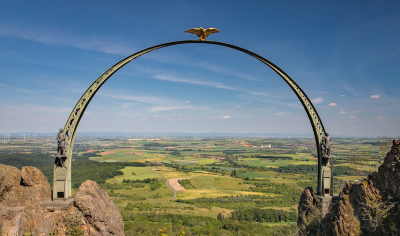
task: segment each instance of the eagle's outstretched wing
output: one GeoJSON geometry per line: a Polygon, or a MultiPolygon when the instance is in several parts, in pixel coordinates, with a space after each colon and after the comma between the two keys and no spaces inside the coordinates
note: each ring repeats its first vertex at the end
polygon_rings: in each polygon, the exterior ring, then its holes
{"type": "Polygon", "coordinates": [[[193,28],[188,30],[187,30],[184,32],[189,33],[195,34],[199,37],[201,37],[202,32],[200,28],[193,28]]]}
{"type": "Polygon", "coordinates": [[[207,28],[206,30],[205,28],[206,37],[207,37],[211,34],[220,32],[218,29],[214,28],[207,28]]]}

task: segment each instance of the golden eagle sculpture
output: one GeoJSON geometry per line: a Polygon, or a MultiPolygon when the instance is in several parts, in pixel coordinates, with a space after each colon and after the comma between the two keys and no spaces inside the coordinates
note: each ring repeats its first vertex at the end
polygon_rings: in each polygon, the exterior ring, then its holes
{"type": "Polygon", "coordinates": [[[185,31],[186,33],[190,33],[195,34],[199,37],[199,40],[204,41],[205,41],[207,37],[211,34],[221,32],[218,29],[214,28],[209,28],[205,29],[201,27],[199,28],[193,28],[185,31]]]}

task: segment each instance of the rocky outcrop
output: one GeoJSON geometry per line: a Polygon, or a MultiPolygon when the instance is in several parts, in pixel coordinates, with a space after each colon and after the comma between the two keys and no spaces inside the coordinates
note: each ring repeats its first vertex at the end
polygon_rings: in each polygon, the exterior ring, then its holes
{"type": "Polygon", "coordinates": [[[359,184],[347,183],[340,193],[338,199],[330,204],[328,213],[324,216],[316,219],[311,216],[315,215],[315,208],[320,204],[319,199],[315,197],[310,189],[306,189],[303,193],[300,200],[298,209],[299,217],[298,223],[300,235],[393,235],[391,236],[400,235],[400,140],[394,140],[391,149],[387,154],[382,165],[379,168],[377,172],[370,175],[359,184]]]}
{"type": "Polygon", "coordinates": [[[41,171],[34,167],[30,166],[25,166],[27,167],[22,167],[21,172],[21,185],[28,186],[43,186],[47,189],[46,190],[50,189],[50,186],[48,182],[46,177],[41,173],[41,171]]]}
{"type": "Polygon", "coordinates": [[[13,186],[18,186],[20,182],[21,178],[21,174],[20,170],[14,167],[0,164],[0,198],[2,198],[4,194],[5,194],[10,191],[13,186]]]}
{"type": "Polygon", "coordinates": [[[118,209],[107,193],[103,190],[100,187],[96,182],[88,180],[81,185],[78,190],[76,194],[75,201],[75,206],[84,214],[86,219],[93,227],[93,231],[90,231],[91,235],[124,235],[124,225],[122,217],[118,209]]]}
{"type": "MultiPolygon", "coordinates": [[[[51,195],[50,196],[51,191],[48,182],[41,181],[46,178],[39,170],[34,167],[25,168],[21,171],[14,167],[4,165],[0,164],[0,188],[2,192],[0,195],[0,213],[3,213],[4,207],[11,207],[24,206],[24,231],[29,231],[42,222],[47,211],[39,206],[41,202],[50,199],[51,195]],[[29,185],[20,185],[23,183],[22,176],[31,184],[29,185]],[[35,173],[35,175],[27,175],[27,169],[31,171],[28,173],[35,173]]],[[[2,220],[2,214],[0,214],[0,220],[2,220]]]]}
{"type": "Polygon", "coordinates": [[[99,185],[92,181],[87,181],[81,185],[76,194],[76,205],[65,208],[44,208],[39,205],[44,201],[50,200],[51,196],[50,186],[45,176],[36,167],[23,167],[21,171],[14,167],[4,165],[0,164],[0,222],[3,222],[3,213],[6,208],[19,206],[24,208],[23,215],[23,231],[35,235],[66,235],[72,232],[79,232],[85,235],[124,235],[124,225],[120,214],[116,206],[105,191],[101,189],[99,185]]]}
{"type": "Polygon", "coordinates": [[[321,205],[318,199],[316,198],[315,193],[312,187],[307,187],[303,192],[300,198],[299,204],[298,207],[298,221],[299,231],[304,233],[302,234],[307,234],[306,231],[307,226],[311,224],[315,224],[316,222],[315,221],[319,218],[321,213],[320,214],[319,208],[320,210],[321,205]]]}
{"type": "Polygon", "coordinates": [[[378,172],[373,174],[371,177],[372,181],[376,182],[379,188],[385,196],[389,196],[396,201],[400,201],[400,144],[400,140],[393,140],[393,145],[391,149],[385,158],[383,164],[379,167],[378,172]]]}

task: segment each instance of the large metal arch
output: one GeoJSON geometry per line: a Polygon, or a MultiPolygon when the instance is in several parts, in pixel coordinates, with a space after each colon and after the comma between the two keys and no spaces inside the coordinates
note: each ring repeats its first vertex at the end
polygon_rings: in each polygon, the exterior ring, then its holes
{"type": "MultiPolygon", "coordinates": [[[[71,160],[74,141],[77,129],[81,119],[88,105],[96,93],[105,82],[116,72],[121,68],[133,60],[145,54],[158,49],[175,45],[186,44],[210,44],[222,46],[237,50],[247,54],[257,59],[265,64],[273,70],[286,82],[296,95],[305,109],[311,124],[314,134],[318,156],[318,185],[317,194],[324,195],[322,191],[322,178],[321,173],[322,163],[321,159],[322,155],[322,140],[326,133],[322,122],[316,110],[311,101],[297,83],[279,67],[263,57],[251,51],[237,46],[221,42],[215,41],[185,40],[165,43],[150,47],[131,55],[122,60],[107,70],[97,79],[93,83],[82,96],[72,111],[64,127],[64,131],[67,135],[66,141],[68,144],[65,151],[69,160],[71,160]]],[[[71,161],[68,161],[68,168],[71,169],[71,161]]],[[[68,176],[69,182],[70,187],[71,176],[68,176]]],[[[330,191],[331,196],[333,191],[330,191]]]]}

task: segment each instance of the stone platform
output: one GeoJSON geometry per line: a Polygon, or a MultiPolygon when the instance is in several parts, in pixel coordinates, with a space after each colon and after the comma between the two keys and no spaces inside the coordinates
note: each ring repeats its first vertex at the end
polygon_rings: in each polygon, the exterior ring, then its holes
{"type": "Polygon", "coordinates": [[[67,208],[73,204],[74,202],[74,198],[68,198],[67,200],[66,198],[64,202],[64,199],[55,199],[54,201],[50,200],[44,201],[40,204],[41,207],[48,208],[67,208]]]}

